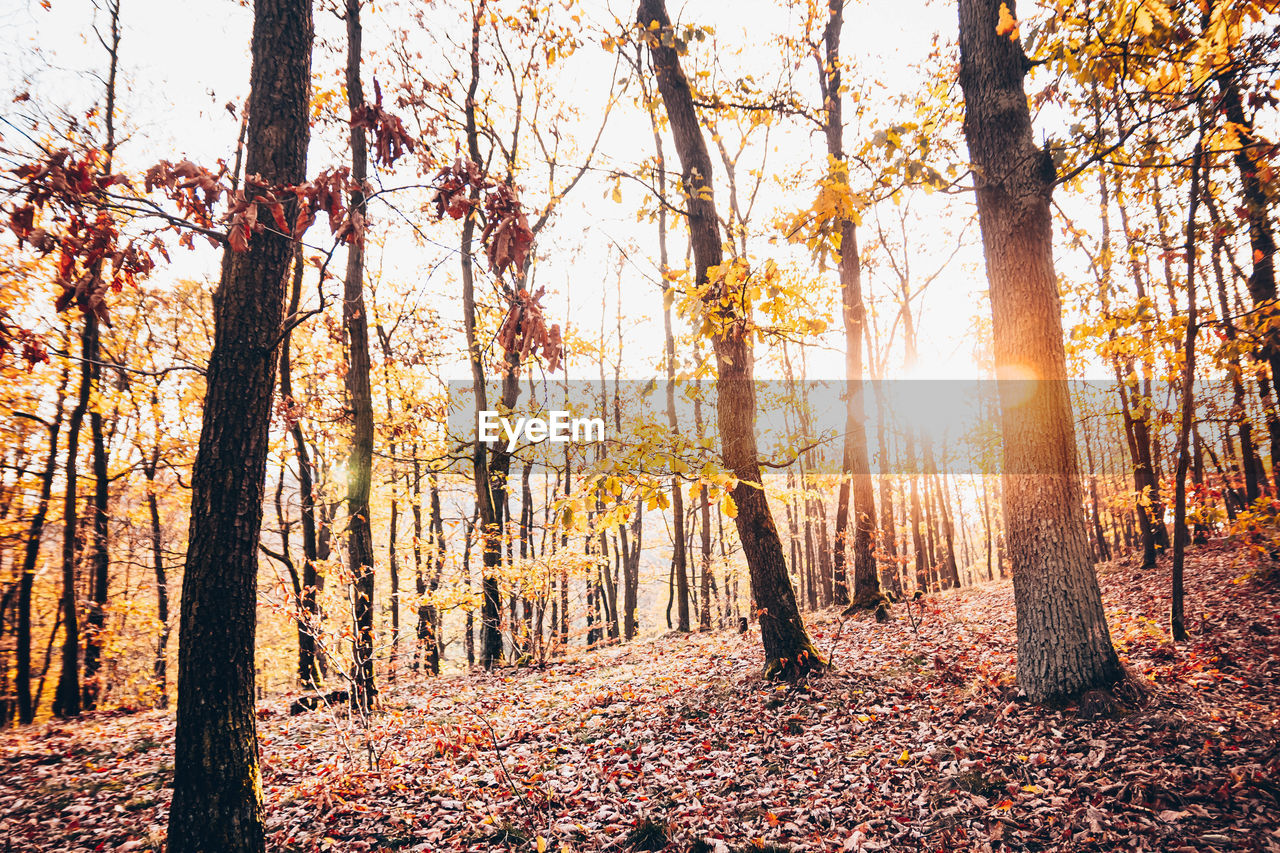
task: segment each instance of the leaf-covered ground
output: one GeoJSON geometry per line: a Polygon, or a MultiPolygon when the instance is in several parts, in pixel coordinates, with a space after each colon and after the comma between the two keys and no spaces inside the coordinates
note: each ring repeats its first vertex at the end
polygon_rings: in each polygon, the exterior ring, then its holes
{"type": "MultiPolygon", "coordinates": [[[[1208,548],[1194,553],[1187,573],[1191,642],[1176,649],[1165,640],[1167,568],[1147,573],[1121,562],[1099,568],[1115,641],[1127,663],[1155,685],[1151,700],[1140,709],[1091,705],[1052,710],[1022,704],[1013,687],[1013,597],[1008,582],[925,599],[917,632],[900,605],[889,625],[828,614],[809,620],[819,648],[835,657],[835,673],[796,687],[761,681],[758,636],[718,633],[662,639],[585,654],[548,668],[431,681],[403,679],[385,692],[387,711],[366,728],[329,709],[289,717],[286,699],[264,703],[259,716],[271,848],[283,851],[627,850],[1027,850],[1280,851],[1280,594],[1274,582],[1252,577],[1238,553],[1208,548]]],[[[150,712],[40,725],[0,737],[0,834],[14,851],[161,850],[171,781],[172,716],[150,712]]]]}

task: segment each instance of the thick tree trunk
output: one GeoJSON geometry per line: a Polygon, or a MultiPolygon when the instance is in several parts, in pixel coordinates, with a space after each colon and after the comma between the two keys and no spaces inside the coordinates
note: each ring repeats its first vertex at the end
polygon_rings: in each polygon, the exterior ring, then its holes
{"type": "MultiPolygon", "coordinates": [[[[743,318],[728,317],[713,335],[718,379],[718,418],[724,466],[739,480],[731,494],[737,506],[736,524],[751,577],[766,660],[766,675],[780,677],[798,677],[825,666],[806,633],[786,570],[785,556],[764,494],[754,430],[756,410],[750,333],[742,327],[743,318]]],[[[647,32],[657,80],[681,161],[687,214],[699,286],[709,283],[709,271],[721,263],[722,253],[713,193],[711,163],[694,107],[692,93],[680,65],[673,33],[663,0],[640,0],[638,21],[647,32]]],[[[708,296],[707,311],[715,311],[720,301],[722,285],[716,285],[708,296]]]]}
{"type": "MultiPolygon", "coordinates": [[[[229,254],[215,299],[215,341],[208,368],[202,430],[192,480],[192,514],[182,595],[174,785],[167,849],[171,853],[261,853],[265,845],[254,705],[257,559],[275,368],[275,346],[280,335],[291,240],[269,229],[254,235],[247,252],[229,254]]],[[[255,0],[245,173],[272,185],[301,183],[306,177],[313,12],[309,0],[255,0]]]]}
{"type": "Polygon", "coordinates": [[[1050,200],[1055,175],[1050,153],[1035,148],[1023,80],[1029,64],[1019,42],[997,32],[1001,0],[961,0],[959,8],[961,61],[960,80],[965,96],[964,130],[975,172],[977,201],[992,302],[995,360],[1000,387],[1004,449],[1004,508],[1006,536],[1013,568],[1018,640],[1018,681],[1032,702],[1068,696],[1113,683],[1122,672],[1111,642],[1096,577],[1088,557],[1062,333],[1060,301],[1053,264],[1050,200]]]}

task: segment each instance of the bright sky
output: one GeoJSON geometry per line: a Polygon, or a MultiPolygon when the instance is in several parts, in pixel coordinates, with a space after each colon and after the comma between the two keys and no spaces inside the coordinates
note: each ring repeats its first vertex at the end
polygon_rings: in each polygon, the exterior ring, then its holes
{"type": "MultiPolygon", "coordinates": [[[[236,2],[170,2],[123,0],[122,80],[119,113],[125,139],[117,156],[123,168],[140,170],[161,157],[176,160],[184,156],[206,165],[231,156],[239,122],[223,105],[242,102],[248,84],[251,12],[236,2]]],[[[626,345],[623,375],[646,376],[660,372],[661,300],[655,285],[656,227],[634,217],[643,192],[636,183],[623,182],[623,205],[608,199],[613,185],[605,173],[592,173],[571,194],[550,232],[541,240],[536,282],[552,291],[546,305],[555,320],[568,316],[578,333],[596,338],[603,316],[614,348],[618,246],[629,247],[621,286],[626,345]]],[[[0,59],[5,93],[31,89],[43,103],[89,104],[102,89],[94,75],[105,67],[105,53],[91,30],[95,12],[90,0],[54,0],[47,11],[37,2],[9,2],[0,12],[0,59]]],[[[845,54],[854,67],[845,76],[852,87],[863,85],[857,69],[866,68],[883,84],[863,103],[877,103],[885,94],[919,85],[915,66],[926,57],[935,32],[946,42],[954,38],[955,14],[952,4],[872,0],[849,6],[844,31],[845,54]]],[[[974,376],[975,320],[988,315],[976,226],[967,228],[964,247],[915,307],[921,361],[913,376],[944,378],[974,376]]],[[[765,87],[781,73],[777,35],[798,31],[799,16],[774,3],[754,0],[740,3],[669,3],[678,21],[712,26],[726,75],[750,72],[765,87]]],[[[972,206],[962,195],[917,198],[908,219],[912,269],[918,283],[947,260],[972,206]]],[[[582,105],[580,126],[570,128],[584,151],[597,129],[614,62],[590,33],[582,50],[559,66],[558,97],[582,105]]],[[[456,290],[453,262],[440,265],[441,248],[412,246],[402,226],[388,236],[388,247],[374,261],[388,278],[405,280],[404,291],[428,290],[448,300],[456,290]]],[[[595,162],[603,169],[623,171],[653,153],[647,118],[627,97],[613,113],[595,162]]],[[[822,137],[806,128],[784,127],[772,132],[768,151],[759,145],[744,157],[739,172],[764,164],[767,170],[789,172],[825,161],[822,137]]],[[[337,86],[344,39],[333,12],[317,9],[317,85],[337,86]]],[[[365,15],[365,47],[376,54],[409,19],[401,6],[380,3],[365,15]]],[[[753,214],[753,225],[763,229],[778,213],[806,206],[813,198],[808,182],[794,194],[766,186],[753,214]]],[[[834,314],[826,349],[809,352],[809,376],[837,377],[843,372],[842,331],[834,314]]],[[[427,9],[427,19],[439,18],[439,31],[420,33],[426,62],[441,49],[442,36],[457,31],[457,10],[438,3],[427,9]]],[[[217,252],[204,248],[192,254],[177,252],[169,275],[216,276],[217,252]]],[[[632,4],[614,1],[581,3],[584,25],[632,19],[632,4]]],[[[847,148],[868,125],[892,124],[887,115],[860,113],[846,98],[847,148]]],[[[864,286],[869,300],[884,300],[890,280],[886,264],[872,264],[864,286]]],[[[329,140],[313,142],[309,169],[313,174],[342,155],[329,140]]],[[[756,254],[804,262],[800,250],[756,242],[756,254]]],[[[389,78],[384,53],[367,57],[365,77],[389,78]]],[[[813,64],[807,58],[796,76],[800,85],[813,87],[813,64]]],[[[684,236],[677,230],[670,245],[674,264],[684,257],[684,236]]],[[[308,234],[311,241],[323,246],[329,235],[321,223],[308,234]]],[[[729,198],[724,176],[717,175],[717,196],[723,208],[729,198]]],[[[821,287],[837,293],[833,270],[817,279],[821,287]]],[[[864,248],[873,240],[874,230],[864,226],[860,238],[864,248]]],[[[887,203],[882,212],[891,223],[898,213],[887,203]]],[[[889,362],[901,375],[901,349],[889,362]]],[[[676,163],[673,147],[667,144],[668,168],[676,163]]],[[[450,322],[460,310],[440,307],[450,322]]],[[[892,323],[891,315],[878,319],[882,331],[892,323]]],[[[438,231],[452,245],[452,231],[438,231]]],[[[705,64],[709,42],[700,46],[705,64]]]]}

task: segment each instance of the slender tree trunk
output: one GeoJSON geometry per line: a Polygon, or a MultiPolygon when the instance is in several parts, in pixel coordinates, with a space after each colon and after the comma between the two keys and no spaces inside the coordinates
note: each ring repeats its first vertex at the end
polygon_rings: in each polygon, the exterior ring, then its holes
{"type": "MultiPolygon", "coordinates": [[[[796,678],[825,665],[806,633],[786,571],[784,553],[764,494],[754,430],[756,405],[752,374],[751,333],[743,325],[748,318],[715,316],[713,337],[718,375],[718,415],[724,465],[739,481],[732,491],[737,510],[735,521],[751,576],[766,661],[766,675],[796,678]]],[[[721,265],[722,251],[713,192],[711,163],[693,103],[692,92],[680,66],[673,33],[663,0],[640,0],[638,20],[649,34],[649,44],[659,87],[682,164],[686,209],[699,287],[712,283],[705,306],[714,316],[726,285],[710,281],[710,270],[721,265]]]]}
{"type": "MultiPolygon", "coordinates": [[[[650,104],[649,115],[654,142],[656,162],[655,180],[659,203],[657,215],[658,220],[659,270],[662,277],[663,311],[666,380],[665,389],[668,425],[673,436],[679,434],[675,396],[675,347],[671,313],[674,294],[668,275],[669,261],[667,237],[666,182],[666,165],[655,105],[650,104]]],[[[678,631],[689,632],[690,626],[688,568],[684,524],[684,494],[679,475],[671,476],[672,512],[676,521],[674,525],[673,561],[674,593],[677,603],[678,631]]]]}
{"type": "Polygon", "coordinates": [[[905,449],[910,472],[910,521],[916,585],[918,591],[926,593],[930,591],[928,578],[929,572],[922,527],[923,521],[919,491],[918,458],[915,451],[914,433],[909,425],[906,431],[906,445],[905,449]]]}
{"type": "MultiPolygon", "coordinates": [[[[299,415],[288,417],[288,430],[292,440],[297,468],[304,559],[297,625],[298,653],[297,673],[299,682],[305,688],[316,689],[322,680],[317,659],[316,637],[320,629],[320,612],[317,594],[324,583],[317,570],[317,562],[320,558],[316,498],[312,464],[299,415]]],[[[286,332],[281,343],[279,360],[280,392],[283,404],[291,410],[296,406],[291,381],[291,342],[292,330],[286,332]]],[[[300,243],[294,251],[292,281],[287,316],[293,316],[299,311],[304,267],[300,243]]]]}
{"type": "MultiPolygon", "coordinates": [[[[372,531],[369,502],[372,476],[373,422],[367,313],[364,300],[364,236],[358,232],[349,243],[344,288],[343,320],[347,341],[346,391],[352,413],[353,431],[347,468],[348,558],[354,587],[353,686],[351,702],[366,711],[375,703],[377,693],[374,676],[374,580],[372,531]]],[[[361,76],[362,43],[361,0],[345,0],[345,18],[348,42],[346,85],[352,121],[364,104],[361,76]]],[[[367,178],[367,146],[364,128],[352,125],[350,133],[352,191],[348,207],[354,213],[365,214],[364,184],[367,178]]]]}
{"type": "MultiPolygon", "coordinates": [[[[703,604],[699,619],[700,630],[707,630],[711,629],[711,618],[710,595],[715,586],[714,576],[711,566],[712,542],[711,538],[710,499],[705,490],[701,494],[699,509],[700,557],[700,571],[703,582],[703,604]]],[[[700,441],[704,433],[704,426],[701,397],[701,380],[698,380],[694,404],[695,433],[700,441]]],[[[695,360],[701,355],[695,350],[695,360]]],[[[638,574],[638,553],[637,555],[637,576],[638,574]]]]}
{"type": "MultiPolygon", "coordinates": [[[[839,268],[846,350],[846,419],[842,466],[844,478],[841,483],[837,503],[834,575],[834,603],[844,605],[851,601],[846,573],[846,541],[848,534],[849,498],[852,491],[853,557],[854,573],[852,599],[855,605],[864,608],[874,608],[883,604],[874,552],[875,506],[866,433],[862,353],[862,344],[865,315],[861,287],[861,270],[855,223],[850,218],[838,221],[839,235],[839,268]]],[[[829,19],[824,31],[823,74],[821,78],[825,117],[824,126],[828,155],[841,171],[837,178],[847,184],[849,178],[843,150],[842,77],[840,47],[844,0],[829,0],[829,19]]]]}
{"type": "MultiPolygon", "coordinates": [[[[86,711],[95,709],[103,692],[102,658],[105,638],[109,577],[108,529],[109,474],[102,413],[92,409],[89,413],[94,490],[90,505],[90,536],[88,565],[90,569],[92,599],[86,617],[85,634],[84,675],[82,687],[82,706],[86,711]]],[[[100,372],[95,334],[94,384],[98,384],[100,372]]]]}
{"type": "Polygon", "coordinates": [[[59,675],[53,699],[52,714],[65,718],[79,715],[81,708],[79,653],[80,639],[76,582],[80,530],[77,493],[79,442],[80,433],[89,405],[92,388],[92,361],[97,351],[97,320],[95,315],[86,313],[81,338],[81,352],[82,358],[77,402],[70,415],[65,467],[63,518],[63,536],[61,556],[62,580],[62,607],[64,619],[64,631],[59,675]]]}
{"type": "MultiPolygon", "coordinates": [[[[109,577],[108,529],[109,509],[107,449],[102,415],[94,405],[89,411],[92,457],[95,485],[91,506],[89,566],[91,570],[92,601],[86,617],[83,690],[82,703],[86,710],[95,709],[103,690],[101,671],[109,577]]],[[[108,4],[110,31],[108,47],[109,64],[106,85],[106,104],[103,112],[106,135],[102,173],[111,174],[115,144],[115,107],[120,37],[120,0],[114,0],[108,4]]],[[[95,329],[91,339],[92,350],[86,350],[84,357],[89,363],[91,387],[100,384],[101,368],[99,362],[100,334],[94,317],[95,329]]],[[[92,270],[96,278],[100,273],[101,261],[92,270]]],[[[86,335],[86,346],[91,342],[86,335]]]]}
{"type": "Polygon", "coordinates": [[[1184,571],[1185,553],[1189,538],[1186,521],[1186,480],[1190,454],[1189,439],[1194,411],[1195,342],[1197,333],[1196,266],[1196,218],[1200,196],[1202,139],[1197,141],[1192,157],[1190,194],[1187,219],[1185,251],[1186,259],[1187,320],[1183,356],[1182,408],[1178,437],[1174,508],[1174,535],[1171,577],[1171,605],[1170,614],[1171,634],[1174,642],[1185,642],[1188,638],[1185,624],[1184,605],[1184,571]]]}
{"type": "MultiPolygon", "coordinates": [[[[960,80],[965,99],[964,132],[977,179],[977,199],[992,305],[995,358],[1002,410],[1005,530],[1013,567],[1018,640],[1018,683],[1033,702],[1068,696],[1113,683],[1122,673],[1111,642],[1096,577],[1088,558],[1067,377],[1057,281],[1053,266],[1050,201],[1055,175],[1051,154],[1035,147],[1023,79],[1029,64],[1019,42],[997,32],[1000,0],[961,0],[959,8],[961,61],[960,80]],[[1029,371],[1031,381],[1013,382],[1019,371],[1029,371]]],[[[1007,10],[1016,16],[1012,1],[1007,10]]]]}
{"type": "MultiPolygon", "coordinates": [[[[151,537],[152,566],[155,578],[157,602],[157,619],[160,624],[160,629],[153,666],[153,680],[156,693],[156,708],[168,708],[167,669],[167,657],[170,632],[169,620],[170,616],[168,582],[163,556],[163,533],[157,493],[156,476],[160,452],[157,445],[144,468],[144,474],[147,480],[147,499],[151,537]]],[[[152,403],[158,405],[157,399],[153,394],[152,403]]]]}
{"type": "MultiPolygon", "coordinates": [[[[268,230],[254,236],[246,253],[227,251],[227,262],[214,300],[216,339],[208,367],[202,430],[192,478],[192,513],[181,610],[174,790],[169,816],[168,852],[178,853],[261,853],[265,846],[254,703],[257,558],[277,342],[281,331],[286,275],[292,250],[290,238],[268,230]]],[[[253,59],[248,106],[246,173],[270,185],[293,185],[305,179],[311,77],[312,12],[309,0],[256,0],[251,51],[253,59]]]]}
{"type": "Polygon", "coordinates": [[[53,418],[46,423],[49,439],[49,449],[45,467],[41,475],[39,498],[28,529],[18,592],[17,613],[16,687],[19,722],[26,725],[34,721],[36,706],[31,690],[31,639],[32,622],[31,618],[32,596],[37,563],[57,465],[57,444],[64,417],[64,401],[69,372],[65,366],[58,386],[53,418]]]}
{"type": "MultiPolygon", "coordinates": [[[[1243,207],[1248,220],[1250,246],[1253,265],[1247,284],[1254,307],[1262,313],[1258,320],[1266,322],[1268,331],[1257,351],[1257,357],[1269,365],[1271,374],[1271,386],[1280,398],[1280,335],[1275,328],[1274,318],[1277,313],[1275,267],[1276,244],[1272,230],[1267,189],[1259,174],[1260,167],[1254,158],[1253,148],[1263,142],[1254,136],[1252,121],[1246,115],[1235,71],[1229,66],[1215,76],[1222,94],[1221,108],[1227,120],[1233,123],[1242,143],[1232,156],[1240,178],[1243,207]]],[[[1272,476],[1280,488],[1280,467],[1276,464],[1280,457],[1280,416],[1268,408],[1267,422],[1270,430],[1272,449],[1272,476]]]]}

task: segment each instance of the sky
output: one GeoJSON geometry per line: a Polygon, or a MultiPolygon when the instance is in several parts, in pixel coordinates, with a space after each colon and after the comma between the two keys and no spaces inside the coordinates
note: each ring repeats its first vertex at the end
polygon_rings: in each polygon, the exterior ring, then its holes
{"type": "MultiPolygon", "coordinates": [[[[239,121],[225,106],[243,102],[249,73],[250,10],[237,2],[167,2],[124,0],[120,110],[124,136],[117,159],[125,169],[142,170],[161,156],[207,164],[232,157],[239,121]]],[[[627,95],[606,124],[593,170],[572,192],[540,246],[536,283],[548,287],[547,312],[587,337],[597,337],[603,316],[611,349],[616,347],[615,317],[620,291],[625,327],[624,375],[643,377],[661,373],[661,301],[655,283],[656,227],[634,217],[645,190],[633,182],[622,181],[623,204],[612,202],[610,172],[626,172],[653,152],[648,120],[627,95]],[[620,246],[627,250],[619,282],[620,246]]],[[[47,102],[84,106],[99,96],[105,53],[92,31],[93,21],[107,22],[89,0],[51,0],[48,9],[36,1],[0,2],[0,66],[5,92],[33,91],[47,102]]],[[[954,7],[949,4],[871,0],[848,8],[843,48],[853,67],[845,77],[854,88],[877,79],[863,103],[882,103],[885,94],[919,85],[919,70],[935,33],[954,39],[954,7]]],[[[921,359],[910,375],[928,379],[976,376],[973,326],[986,309],[977,228],[964,230],[964,245],[916,306],[921,359]]],[[[777,35],[797,31],[798,17],[778,4],[753,0],[741,3],[669,3],[675,20],[711,26],[725,75],[751,73],[762,86],[781,73],[777,35]]],[[[610,88],[614,58],[599,48],[591,26],[632,19],[632,5],[611,0],[578,4],[588,44],[557,66],[557,96],[582,107],[578,124],[569,128],[580,151],[589,147],[610,88]]],[[[411,293],[433,292],[447,302],[456,295],[453,267],[439,246],[410,247],[407,228],[393,226],[370,265],[411,293]]],[[[916,198],[908,218],[913,269],[920,278],[945,264],[972,208],[967,196],[916,198]]],[[[438,3],[427,9],[428,31],[417,33],[403,7],[381,2],[365,13],[365,45],[375,53],[403,27],[428,62],[459,31],[457,9],[438,3]]],[[[809,129],[783,126],[770,132],[769,146],[755,146],[743,159],[744,166],[791,171],[825,160],[822,137],[809,129]]],[[[332,12],[318,5],[314,72],[318,86],[337,86],[343,43],[341,24],[332,12]]],[[[763,188],[752,223],[764,227],[775,214],[806,206],[812,199],[811,183],[795,189],[763,188]]],[[[842,336],[835,315],[831,331],[807,357],[810,376],[837,377],[843,372],[842,336]]],[[[194,253],[174,252],[175,263],[160,276],[213,277],[217,269],[217,252],[203,246],[194,253]]],[[[888,116],[846,100],[846,134],[851,148],[862,131],[888,116]]],[[[342,156],[323,132],[313,143],[309,168],[312,174],[342,156]]],[[[889,281],[884,264],[869,263],[865,291],[872,304],[884,298],[889,281]]],[[[755,251],[806,266],[805,254],[795,247],[757,243],[755,251]]],[[[385,54],[367,58],[365,77],[389,75],[385,54]]],[[[835,272],[815,273],[815,285],[836,294],[835,272]]],[[[318,248],[326,247],[327,231],[321,223],[307,237],[318,248]]],[[[673,260],[683,257],[684,237],[672,239],[673,260]]],[[[777,375],[778,366],[760,361],[761,376],[777,375]]],[[[813,81],[809,63],[799,69],[801,85],[813,81]]],[[[722,207],[729,193],[720,174],[717,191],[722,207]]],[[[873,239],[869,221],[861,236],[864,247],[873,239]]],[[[883,204],[886,222],[899,212],[883,204]]],[[[667,143],[669,167],[675,162],[674,149],[667,143]]],[[[901,356],[890,360],[902,376],[901,356]]],[[[893,317],[876,320],[887,329],[893,317]]]]}

